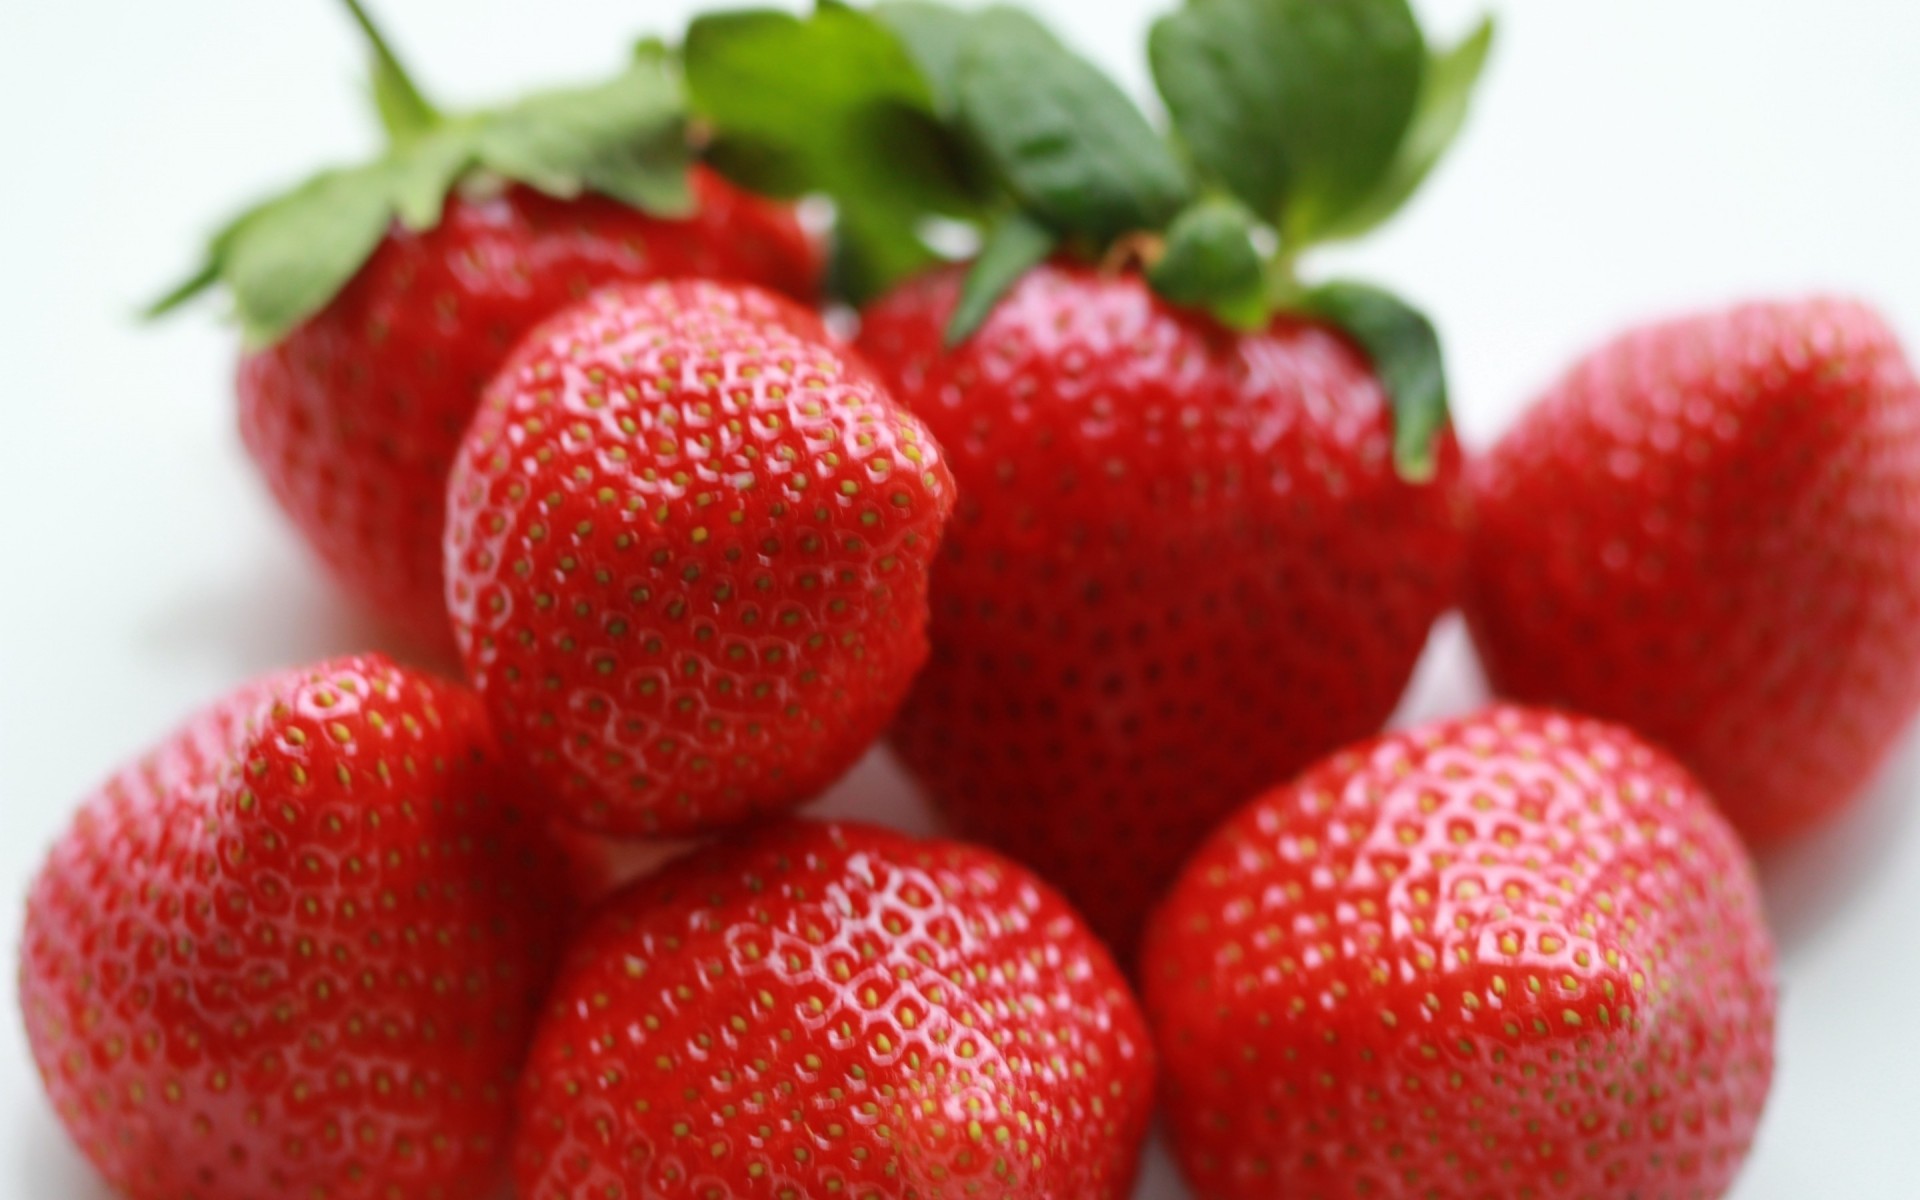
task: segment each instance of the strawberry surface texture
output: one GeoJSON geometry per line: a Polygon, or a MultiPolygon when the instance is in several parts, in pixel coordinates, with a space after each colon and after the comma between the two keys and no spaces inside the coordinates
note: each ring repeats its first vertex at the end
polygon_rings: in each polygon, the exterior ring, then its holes
{"type": "Polygon", "coordinates": [[[1118,1200],[1128,1195],[1151,1106],[1153,1055],[1137,1005],[1106,952],[1056,894],[1022,868],[988,851],[855,825],[791,822],[705,848],[614,898],[572,948],[539,1030],[522,1089],[515,1169],[523,1200],[792,1197],[1118,1200]]]}
{"type": "Polygon", "coordinates": [[[926,654],[927,572],[953,501],[953,483],[934,439],[858,365],[833,347],[816,316],[760,290],[687,281],[605,291],[535,332],[490,389],[453,474],[447,547],[450,602],[462,655],[508,746],[544,778],[571,820],[602,832],[655,835],[709,830],[809,799],[853,765],[886,725],[926,654]]]}
{"type": "Polygon", "coordinates": [[[818,253],[787,207],[759,199],[701,169],[692,176],[697,209],[687,218],[658,218],[599,195],[559,200],[518,184],[487,194],[451,194],[439,224],[421,233],[396,226],[337,297],[283,338],[244,355],[238,373],[241,436],[272,494],[341,587],[372,610],[433,644],[448,641],[440,554],[448,470],[484,386],[529,328],[603,284],[656,278],[704,276],[752,281],[808,300],[818,285],[818,253]]]}
{"type": "Polygon", "coordinates": [[[1920,386],[1892,331],[1861,303],[1819,298],[1748,306],[1639,328],[1599,348],[1572,368],[1472,472],[1476,524],[1466,608],[1476,645],[1497,690],[1522,700],[1555,703],[1625,722],[1670,750],[1695,770],[1740,832],[1759,847],[1778,843],[1837,812],[1862,791],[1920,705],[1920,386]]]}
{"type": "Polygon", "coordinates": [[[1738,840],[1684,768],[1621,727],[1546,711],[1499,707],[1345,749],[1236,814],[1195,856],[1151,926],[1143,958],[1144,999],[1163,1058],[1167,1121],[1179,1164],[1201,1200],[1372,1198],[1376,1200],[1531,1200],[1623,1198],[1704,1200],[1725,1195],[1748,1149],[1771,1084],[1775,1005],[1772,954],[1750,865],[1738,840]]]}
{"type": "Polygon", "coordinates": [[[394,1197],[465,1200],[486,1195],[503,1172],[512,1090],[566,914],[559,869],[493,746],[476,696],[373,656],[341,659],[263,679],[217,703],[98,789],[50,855],[30,893],[19,981],[29,1043],[57,1112],[80,1148],[117,1190],[134,1200],[389,1200],[394,1197]]]}
{"type": "Polygon", "coordinates": [[[1198,841],[1227,813],[1339,745],[1375,732],[1394,708],[1436,617],[1453,602],[1463,551],[1459,452],[1450,432],[1439,435],[1434,479],[1412,484],[1395,473],[1388,399],[1362,353],[1333,328],[1288,315],[1246,334],[1161,300],[1137,276],[1054,262],[1022,276],[972,336],[951,350],[942,340],[962,279],[955,269],[920,277],[868,309],[858,347],[943,444],[961,495],[933,580],[932,656],[891,735],[898,752],[963,835],[995,845],[1036,867],[1074,900],[1126,960],[1148,908],[1198,841]]]}

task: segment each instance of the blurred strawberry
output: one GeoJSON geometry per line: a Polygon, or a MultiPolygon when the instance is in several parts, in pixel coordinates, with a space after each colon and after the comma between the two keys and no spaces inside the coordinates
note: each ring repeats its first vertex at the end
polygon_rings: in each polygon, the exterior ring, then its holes
{"type": "Polygon", "coordinates": [[[696,275],[750,280],[810,300],[818,284],[819,256],[789,208],[750,196],[704,168],[689,168],[679,84],[658,56],[645,55],[609,84],[543,94],[482,114],[443,115],[423,100],[357,4],[350,5],[374,42],[376,96],[391,139],[385,154],[370,165],[328,172],[248,212],[214,238],[206,266],[156,312],[217,284],[229,290],[248,340],[238,373],[241,436],[275,498],[340,585],[375,612],[430,642],[446,642],[440,552],[446,473],[483,385],[530,326],[598,286],[617,281],[696,275]]]}
{"type": "Polygon", "coordinates": [[[1756,846],[1776,843],[1835,813],[1861,792],[1920,706],[1920,385],[1894,334],[1870,308],[1845,300],[1756,304],[1633,330],[1589,355],[1552,388],[1473,472],[1477,528],[1466,612],[1492,683],[1507,696],[1565,705],[1624,722],[1664,746],[1696,770],[1736,827],[1756,846]]]}

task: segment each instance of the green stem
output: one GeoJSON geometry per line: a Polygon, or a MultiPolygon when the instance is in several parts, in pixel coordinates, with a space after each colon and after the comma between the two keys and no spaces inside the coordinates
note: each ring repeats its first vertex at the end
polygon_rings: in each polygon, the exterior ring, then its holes
{"type": "Polygon", "coordinates": [[[346,7],[366,38],[374,55],[373,89],[382,124],[391,140],[397,144],[409,141],[429,131],[441,122],[442,114],[423,94],[392,47],[359,0],[344,0],[346,7]]]}
{"type": "Polygon", "coordinates": [[[1284,249],[1269,260],[1267,268],[1267,293],[1270,304],[1277,308],[1288,308],[1294,306],[1306,292],[1297,274],[1297,255],[1284,249]]]}

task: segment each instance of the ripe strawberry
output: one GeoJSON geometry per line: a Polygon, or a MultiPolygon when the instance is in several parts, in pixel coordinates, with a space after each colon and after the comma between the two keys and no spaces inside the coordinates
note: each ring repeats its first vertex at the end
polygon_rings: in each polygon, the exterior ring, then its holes
{"type": "Polygon", "coordinates": [[[933,440],[860,369],[829,347],[818,318],[766,292],[698,281],[608,289],[534,333],[489,390],[452,475],[447,551],[449,600],[462,655],[508,746],[544,778],[569,818],[599,832],[669,835],[705,831],[807,800],[851,766],[888,722],[925,654],[926,574],[952,501],[952,483],[933,440]]]}
{"type": "Polygon", "coordinates": [[[963,834],[990,842],[1046,873],[1126,959],[1150,903],[1206,829],[1254,794],[1341,744],[1376,730],[1392,710],[1436,616],[1453,602],[1465,535],[1440,349],[1432,324],[1396,298],[1365,284],[1304,282],[1298,268],[1317,243],[1364,234],[1409,198],[1460,126],[1492,33],[1487,25],[1453,48],[1430,49],[1407,6],[1218,1],[1180,6],[1154,26],[1148,49],[1173,130],[1157,130],[1123,92],[1030,16],[1003,6],[962,13],[824,9],[811,18],[713,16],[691,26],[682,58],[690,94],[733,140],[731,162],[762,162],[769,183],[803,182],[832,196],[840,216],[840,280],[880,285],[857,344],[884,382],[943,442],[961,499],[934,575],[931,660],[898,722],[893,743],[963,834]],[[861,45],[896,50],[887,68],[851,78],[819,111],[833,126],[783,120],[782,73],[758,76],[742,64],[805,61],[813,47],[857,36],[861,45]],[[935,214],[979,224],[980,252],[965,269],[933,268],[918,233],[935,214]],[[894,114],[877,151],[858,135],[875,110],[894,114]]]}
{"type": "Polygon", "coordinates": [[[1621,728],[1543,711],[1497,708],[1347,749],[1245,809],[1204,846],[1153,920],[1143,957],[1146,1005],[1164,1061],[1171,1138],[1182,1169],[1202,1200],[1275,1197],[1464,1198],[1720,1197],[1731,1184],[1752,1138],[1770,1084],[1775,1000],[1770,949],[1749,861],[1707,796],[1683,769],[1621,728]]]}
{"type": "Polygon", "coordinates": [[[447,642],[440,550],[447,471],[483,387],[518,340],[539,321],[605,283],[695,275],[744,280],[810,299],[819,285],[819,254],[789,208],[745,193],[704,168],[688,169],[676,92],[658,64],[644,61],[608,86],[534,98],[498,113],[447,121],[415,93],[382,42],[376,42],[376,76],[413,97],[403,112],[382,105],[395,146],[367,168],[331,173],[244,217],[214,240],[209,266],[161,309],[219,281],[232,291],[250,343],[237,371],[241,437],[275,499],[343,589],[376,613],[430,643],[447,642]]]}
{"type": "Polygon", "coordinates": [[[944,445],[962,496],[933,578],[932,657],[893,730],[893,744],[963,834],[1008,850],[1059,885],[1125,956],[1150,905],[1193,847],[1228,812],[1338,745],[1376,731],[1394,707],[1436,617],[1450,605],[1463,541],[1454,495],[1460,456],[1450,433],[1440,436],[1434,482],[1413,484],[1395,474],[1387,393],[1350,340],[1322,323],[1282,316],[1260,331],[1238,334],[1156,297],[1139,277],[1056,263],[1026,273],[970,339],[950,351],[941,341],[961,284],[955,271],[920,277],[867,311],[859,347],[944,445]]]}
{"type": "Polygon", "coordinates": [[[510,1096],[564,910],[557,871],[498,761],[472,693],[371,656],[341,659],[261,680],[227,697],[102,787],[50,855],[30,895],[19,984],[29,1041],[49,1093],[71,1135],[111,1184],[135,1200],[247,1200],[283,1196],[378,1200],[400,1196],[465,1200],[483,1195],[501,1171],[510,1096]]]}
{"type": "Polygon", "coordinates": [[[1853,301],[1818,299],[1754,305],[1629,332],[1577,364],[1473,471],[1477,525],[1466,609],[1474,637],[1495,687],[1519,699],[1563,704],[1628,724],[1676,754],[1698,773],[1738,830],[1757,846],[1775,843],[1835,812],[1862,790],[1920,704],[1920,387],[1891,330],[1870,310],[1853,301]]]}
{"type": "Polygon", "coordinates": [[[589,1200],[809,1196],[954,1198],[987,1195],[1052,1200],[1116,1200],[1128,1194],[1151,1106],[1152,1054],[1138,1010],[1115,966],[1066,905],[1037,879],[987,851],[860,826],[790,822],[702,850],[615,898],[572,948],[536,1037],[522,1087],[514,1166],[523,1200],[589,1200]]]}
{"type": "Polygon", "coordinates": [[[687,219],[656,218],[597,195],[559,201],[521,186],[488,197],[452,198],[439,225],[420,235],[396,227],[344,291],[282,340],[242,357],[238,382],[242,437],[274,496],[346,591],[420,635],[446,639],[440,547],[447,473],[482,389],[516,342],[539,321],[605,283],[695,275],[755,281],[804,298],[815,287],[814,252],[789,211],[745,194],[708,172],[694,174],[700,209],[687,219]]]}

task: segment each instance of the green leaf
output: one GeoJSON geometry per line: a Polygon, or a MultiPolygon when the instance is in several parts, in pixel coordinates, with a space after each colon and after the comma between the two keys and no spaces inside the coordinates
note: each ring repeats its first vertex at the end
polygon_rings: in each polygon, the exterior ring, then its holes
{"type": "Polygon", "coordinates": [[[694,205],[686,176],[690,158],[684,127],[685,108],[679,83],[664,60],[638,55],[628,70],[611,81],[591,87],[543,92],[483,118],[474,137],[478,162],[500,174],[564,199],[591,189],[658,216],[686,216],[694,205]]]}
{"type": "Polygon", "coordinates": [[[201,264],[192,275],[174,286],[170,291],[148,304],[141,314],[145,319],[155,319],[167,315],[209,290],[221,285],[221,268],[226,254],[233,241],[254,217],[273,208],[284,196],[254,203],[230,218],[209,237],[206,251],[201,264]]]}
{"type": "Polygon", "coordinates": [[[829,294],[846,298],[856,306],[884,293],[899,282],[940,261],[919,235],[919,225],[909,214],[863,206],[837,216],[825,284],[829,294]]]}
{"type": "Polygon", "coordinates": [[[349,13],[366,38],[373,62],[370,75],[370,84],[374,102],[383,126],[394,143],[399,145],[425,134],[440,123],[441,115],[418,88],[395,51],[359,0],[345,0],[349,13]]]}
{"type": "Polygon", "coordinates": [[[829,3],[805,18],[769,9],[702,15],[689,28],[682,56],[693,110],[719,134],[709,157],[718,168],[748,187],[775,195],[826,194],[840,214],[835,263],[856,303],[935,259],[918,235],[920,219],[931,212],[971,215],[978,205],[955,158],[955,148],[934,117],[932,91],[900,39],[869,13],[829,3]]]}
{"type": "Polygon", "coordinates": [[[873,7],[872,14],[897,37],[919,70],[930,92],[935,111],[943,116],[952,115],[958,107],[957,84],[962,53],[975,21],[975,15],[929,0],[884,0],[873,7]]]}
{"type": "Polygon", "coordinates": [[[1434,478],[1437,437],[1448,422],[1448,402],[1443,357],[1437,333],[1428,318],[1401,300],[1371,285],[1338,281],[1315,288],[1305,294],[1303,307],[1347,332],[1367,353],[1389,396],[1394,422],[1393,452],[1397,473],[1410,482],[1425,482],[1434,478]]]}
{"type": "Polygon", "coordinates": [[[166,313],[219,283],[227,286],[244,333],[254,344],[273,341],[327,304],[368,259],[396,218],[408,229],[424,233],[441,221],[447,195],[478,167],[564,198],[595,191],[659,216],[681,216],[692,210],[683,89],[670,58],[643,48],[620,76],[596,86],[543,93],[490,113],[434,118],[432,124],[396,141],[384,157],[366,165],[322,173],[292,191],[244,211],[210,240],[202,267],[148,309],[151,317],[166,313]]]}
{"type": "Polygon", "coordinates": [[[1294,249],[1317,239],[1380,184],[1412,120],[1425,63],[1424,39],[1406,0],[1190,0],[1183,8],[1155,22],[1149,40],[1149,55],[1157,83],[1179,133],[1198,168],[1277,226],[1294,249]]]}
{"type": "Polygon", "coordinates": [[[385,163],[351,170],[327,172],[243,220],[226,235],[218,273],[231,292],[248,342],[257,345],[271,343],[325,305],[365,263],[388,229],[392,213],[389,170],[385,163]]]}
{"type": "Polygon", "coordinates": [[[396,144],[421,135],[433,128],[440,118],[394,61],[383,55],[376,54],[370,76],[369,85],[375,109],[386,132],[396,144]]]}
{"type": "Polygon", "coordinates": [[[195,273],[177,284],[169,291],[142,308],[139,315],[144,319],[155,319],[166,315],[218,285],[220,278],[218,264],[209,259],[198,268],[195,273]]]}
{"type": "Polygon", "coordinates": [[[1383,223],[1405,204],[1456,139],[1467,118],[1471,97],[1489,55],[1495,33],[1494,20],[1489,16],[1467,37],[1451,49],[1432,55],[1425,73],[1415,117],[1387,171],[1369,195],[1323,232],[1323,239],[1358,237],[1383,223]]]}
{"type": "Polygon", "coordinates": [[[458,180],[476,161],[475,130],[470,124],[441,125],[392,161],[390,192],[395,211],[404,226],[413,232],[424,232],[437,226],[443,214],[446,197],[458,180]]]}
{"type": "Polygon", "coordinates": [[[751,145],[760,161],[778,163],[784,173],[774,181],[783,190],[823,190],[822,181],[838,182],[862,174],[886,158],[888,147],[852,145],[856,128],[876,111],[895,104],[931,113],[929,89],[900,41],[868,13],[831,4],[804,18],[773,10],[744,10],[697,17],[688,30],[683,54],[689,92],[695,111],[715,126],[721,138],[751,145]],[[853,156],[850,165],[837,161],[843,153],[853,156]]]}
{"type": "Polygon", "coordinates": [[[1264,324],[1268,314],[1263,257],[1254,240],[1258,222],[1243,205],[1227,197],[1206,197],[1185,209],[1167,231],[1163,255],[1148,270],[1149,283],[1164,297],[1177,304],[1208,309],[1226,323],[1237,328],[1256,328],[1264,324]]]}
{"type": "Polygon", "coordinates": [[[963,343],[984,323],[1001,297],[1027,272],[1045,260],[1058,245],[1058,235],[1017,211],[1002,218],[990,232],[964,282],[959,300],[946,328],[945,339],[949,347],[963,343]]]}
{"type": "Polygon", "coordinates": [[[964,123],[1013,194],[1028,211],[1063,234],[1084,235],[1103,242],[1133,231],[1161,228],[1187,200],[1191,187],[1176,157],[1139,111],[1109,79],[1063,46],[1038,22],[1018,11],[996,7],[979,15],[961,56],[957,91],[964,123]]]}

